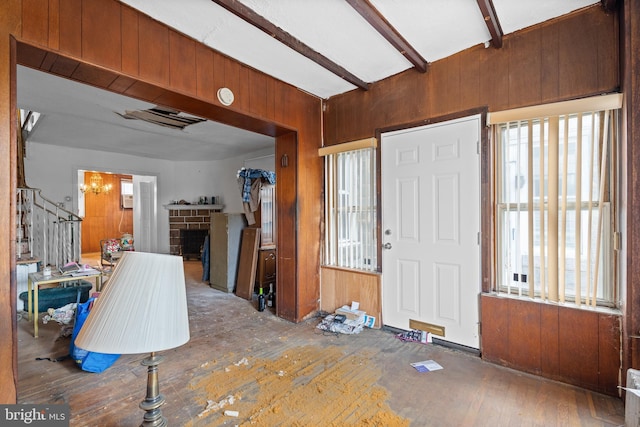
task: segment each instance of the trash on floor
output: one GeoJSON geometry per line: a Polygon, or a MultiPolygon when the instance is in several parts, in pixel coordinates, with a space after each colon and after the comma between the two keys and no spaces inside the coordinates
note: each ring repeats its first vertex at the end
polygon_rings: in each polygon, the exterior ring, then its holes
{"type": "Polygon", "coordinates": [[[211,411],[217,411],[228,405],[232,405],[235,403],[236,399],[240,400],[240,398],[233,395],[228,395],[227,397],[217,402],[211,400],[207,400],[207,406],[202,412],[198,414],[198,417],[202,417],[206,414],[211,411]]]}
{"type": "Polygon", "coordinates": [[[353,301],[349,307],[349,305],[345,305],[335,310],[333,314],[327,315],[317,326],[318,329],[336,333],[349,334],[357,334],[361,332],[364,326],[371,328],[375,323],[375,317],[367,315],[365,311],[359,310],[359,302],[353,301]]]}
{"type": "Polygon", "coordinates": [[[411,330],[396,334],[396,338],[397,338],[404,342],[419,342],[424,344],[432,342],[432,338],[430,333],[425,331],[417,330],[411,330]]]}
{"type": "Polygon", "coordinates": [[[76,303],[70,303],[58,308],[49,308],[46,315],[44,316],[42,320],[45,325],[48,321],[53,320],[59,323],[65,325],[70,323],[75,317],[76,303]]]}
{"type": "Polygon", "coordinates": [[[444,369],[443,368],[443,367],[436,362],[432,360],[426,360],[428,361],[417,362],[409,364],[414,367],[418,372],[427,372],[444,369]]]}

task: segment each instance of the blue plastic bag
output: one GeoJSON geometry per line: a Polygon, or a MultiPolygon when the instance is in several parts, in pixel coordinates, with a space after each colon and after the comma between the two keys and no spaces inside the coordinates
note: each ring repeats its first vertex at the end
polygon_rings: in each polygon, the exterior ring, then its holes
{"type": "Polygon", "coordinates": [[[96,298],[91,298],[84,303],[77,304],[76,318],[70,346],[70,355],[75,362],[82,370],[95,373],[102,372],[111,366],[120,356],[119,354],[109,354],[93,352],[88,351],[75,346],[75,340],[90,311],[90,305],[96,298]]]}

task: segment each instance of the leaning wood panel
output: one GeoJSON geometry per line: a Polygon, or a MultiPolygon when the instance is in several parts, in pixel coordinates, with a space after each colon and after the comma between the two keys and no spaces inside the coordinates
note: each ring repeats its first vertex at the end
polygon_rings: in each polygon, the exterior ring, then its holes
{"type": "Polygon", "coordinates": [[[249,227],[242,230],[242,234],[240,246],[240,253],[238,263],[238,274],[236,282],[236,296],[252,301],[253,296],[253,290],[255,281],[257,264],[259,240],[260,236],[260,228],[249,227]]]}

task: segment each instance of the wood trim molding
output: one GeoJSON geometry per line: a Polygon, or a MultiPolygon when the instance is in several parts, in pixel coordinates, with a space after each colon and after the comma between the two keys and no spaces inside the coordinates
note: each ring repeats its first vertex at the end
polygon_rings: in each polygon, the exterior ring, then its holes
{"type": "Polygon", "coordinates": [[[367,148],[377,148],[377,139],[373,137],[372,138],[368,138],[334,145],[323,147],[318,150],[319,156],[327,156],[333,154],[349,151],[357,150],[367,148]]]}
{"type": "Polygon", "coordinates": [[[567,101],[520,108],[489,113],[488,122],[489,125],[536,118],[562,115],[574,113],[622,108],[622,101],[623,95],[620,93],[615,93],[567,101]]]}

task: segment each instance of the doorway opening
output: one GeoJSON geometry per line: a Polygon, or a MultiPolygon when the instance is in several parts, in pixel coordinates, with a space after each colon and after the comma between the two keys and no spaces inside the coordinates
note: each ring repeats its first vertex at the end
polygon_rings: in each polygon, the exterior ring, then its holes
{"type": "Polygon", "coordinates": [[[83,219],[81,227],[81,240],[82,258],[92,263],[100,261],[100,255],[103,250],[102,244],[105,240],[124,239],[130,247],[147,252],[157,251],[157,211],[156,207],[157,180],[155,176],[141,175],[121,172],[105,171],[91,171],[80,169],[77,171],[78,187],[78,212],[83,219]]]}

